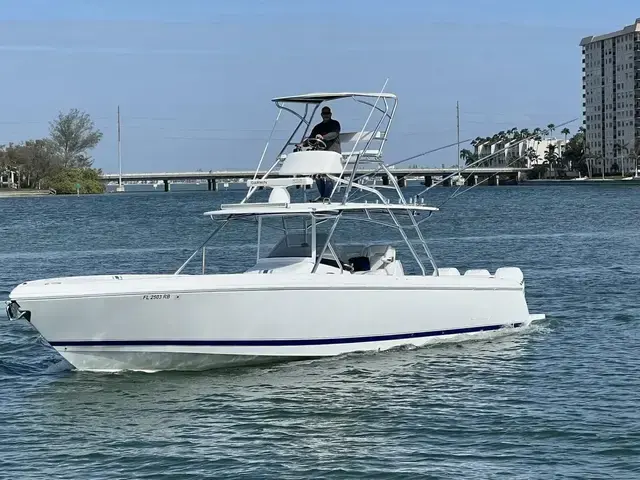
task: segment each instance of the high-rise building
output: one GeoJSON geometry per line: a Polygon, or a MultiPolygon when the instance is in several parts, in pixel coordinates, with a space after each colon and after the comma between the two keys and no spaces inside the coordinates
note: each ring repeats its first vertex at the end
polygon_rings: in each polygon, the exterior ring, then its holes
{"type": "Polygon", "coordinates": [[[625,27],[621,30],[603,35],[585,37],[579,42],[582,48],[583,96],[583,120],[587,152],[593,156],[594,173],[602,173],[602,167],[607,174],[617,171],[628,172],[635,168],[635,161],[629,162],[628,155],[633,150],[636,140],[640,138],[640,17],[633,24],[625,27]]]}

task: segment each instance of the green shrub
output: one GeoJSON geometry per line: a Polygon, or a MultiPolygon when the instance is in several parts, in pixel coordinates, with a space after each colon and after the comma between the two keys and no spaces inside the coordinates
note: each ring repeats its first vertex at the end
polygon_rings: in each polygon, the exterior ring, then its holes
{"type": "Polygon", "coordinates": [[[101,172],[99,170],[91,168],[63,168],[58,169],[43,180],[42,184],[48,188],[55,189],[57,194],[76,194],[76,184],[80,186],[79,191],[83,194],[99,194],[105,192],[105,186],[100,180],[99,176],[101,172]]]}

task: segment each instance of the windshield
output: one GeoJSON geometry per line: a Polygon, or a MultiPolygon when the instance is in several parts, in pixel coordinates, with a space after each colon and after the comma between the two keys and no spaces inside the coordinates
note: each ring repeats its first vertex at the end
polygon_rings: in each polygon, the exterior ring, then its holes
{"type": "MultiPolygon", "coordinates": [[[[301,233],[294,233],[284,236],[275,246],[267,256],[268,258],[291,257],[311,257],[311,241],[312,243],[311,232],[307,234],[301,233]]],[[[316,254],[319,255],[327,238],[327,233],[318,233],[317,237],[316,254]]]]}

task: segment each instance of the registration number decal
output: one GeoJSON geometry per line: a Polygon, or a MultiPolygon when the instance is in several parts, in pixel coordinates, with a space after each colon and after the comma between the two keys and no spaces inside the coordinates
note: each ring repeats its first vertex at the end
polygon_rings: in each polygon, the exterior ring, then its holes
{"type": "Polygon", "coordinates": [[[170,299],[172,295],[168,294],[146,294],[148,295],[143,295],[142,298],[144,300],[157,300],[170,299]]]}

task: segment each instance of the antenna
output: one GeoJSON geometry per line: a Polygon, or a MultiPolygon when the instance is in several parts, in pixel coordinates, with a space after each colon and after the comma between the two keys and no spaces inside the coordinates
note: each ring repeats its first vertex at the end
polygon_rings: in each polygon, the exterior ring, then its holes
{"type": "Polygon", "coordinates": [[[460,128],[459,107],[459,103],[457,100],[456,105],[457,129],[457,153],[458,173],[458,177],[460,174],[460,128]]]}
{"type": "Polygon", "coordinates": [[[125,192],[124,186],[122,183],[122,173],[121,150],[121,137],[120,114],[120,108],[118,104],[117,111],[117,134],[118,154],[119,176],[118,186],[116,188],[116,192],[125,192]]]}

